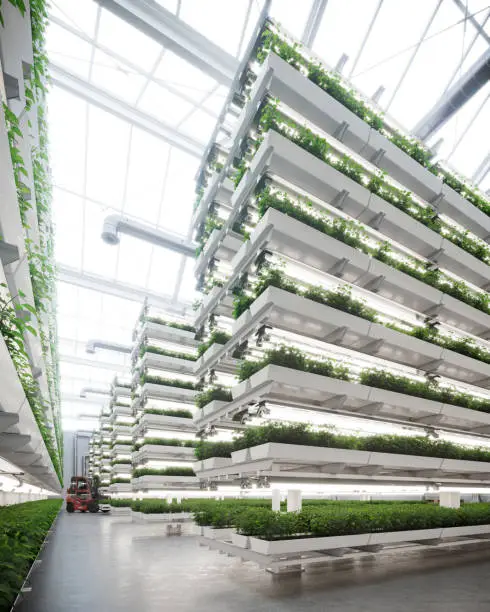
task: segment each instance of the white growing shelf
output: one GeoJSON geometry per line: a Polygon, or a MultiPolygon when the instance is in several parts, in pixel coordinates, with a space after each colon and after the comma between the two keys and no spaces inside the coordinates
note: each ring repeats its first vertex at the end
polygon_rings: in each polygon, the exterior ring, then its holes
{"type": "Polygon", "coordinates": [[[215,480],[237,480],[248,477],[266,476],[273,482],[329,482],[334,481],[356,483],[360,482],[429,484],[434,483],[463,486],[486,485],[490,476],[490,463],[432,457],[418,456],[345,449],[274,443],[268,443],[233,452],[226,465],[217,466],[205,463],[214,459],[194,463],[194,468],[199,478],[215,480]]]}
{"type": "Polygon", "coordinates": [[[251,305],[249,311],[242,314],[233,327],[233,338],[225,345],[217,345],[214,354],[209,356],[207,367],[212,367],[221,359],[226,359],[233,347],[245,341],[264,324],[303,336],[311,338],[397,363],[407,365],[425,372],[436,373],[452,379],[479,386],[487,389],[490,385],[490,368],[488,364],[408,335],[319,303],[274,287],[269,287],[251,305]]]}
{"type": "Polygon", "coordinates": [[[278,99],[347,147],[369,162],[382,151],[382,157],[378,158],[377,165],[402,184],[428,202],[432,202],[439,212],[447,215],[482,239],[487,240],[490,235],[490,217],[442,182],[442,179],[433,174],[395,145],[385,136],[372,128],[352,112],[275,54],[271,52],[263,64],[250,96],[252,107],[257,107],[258,101],[262,99],[266,93],[278,99]]]}
{"type": "Polygon", "coordinates": [[[274,209],[269,209],[259,222],[250,236],[250,240],[243,244],[232,262],[234,271],[228,282],[211,295],[198,312],[196,320],[197,324],[201,324],[224,297],[230,300],[230,289],[238,277],[251,266],[260,250],[266,249],[323,273],[333,276],[338,275],[338,269],[342,269],[342,279],[349,283],[375,292],[379,295],[414,311],[419,314],[426,314],[436,311],[439,319],[443,322],[471,334],[484,337],[490,333],[490,315],[474,308],[432,287],[292,218],[274,209]]]}

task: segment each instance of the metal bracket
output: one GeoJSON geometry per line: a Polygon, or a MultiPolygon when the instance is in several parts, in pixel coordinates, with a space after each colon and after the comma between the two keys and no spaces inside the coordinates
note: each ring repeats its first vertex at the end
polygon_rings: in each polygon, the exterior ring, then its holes
{"type": "Polygon", "coordinates": [[[20,255],[18,247],[12,244],[5,242],[0,239],[0,260],[3,265],[8,265],[14,263],[20,259],[20,255]]]}
{"type": "Polygon", "coordinates": [[[429,203],[433,209],[437,212],[439,212],[439,207],[442,202],[444,199],[444,194],[440,193],[429,201],[429,203]]]}
{"type": "Polygon", "coordinates": [[[343,143],[346,132],[349,127],[349,124],[345,121],[341,122],[343,123],[340,123],[334,132],[333,136],[338,140],[343,143]]]}
{"type": "Polygon", "coordinates": [[[368,354],[375,354],[379,352],[379,351],[382,347],[384,343],[384,339],[376,339],[371,341],[370,341],[360,348],[361,351],[368,354]]]}
{"type": "Polygon", "coordinates": [[[20,99],[19,81],[11,75],[3,71],[3,78],[7,100],[20,99]]]}
{"type": "Polygon", "coordinates": [[[349,191],[345,190],[342,190],[335,196],[331,202],[331,205],[339,209],[339,210],[343,210],[345,203],[345,201],[349,194],[349,191]]]}
{"type": "Polygon", "coordinates": [[[380,212],[376,214],[373,217],[367,224],[368,225],[373,228],[373,229],[378,230],[380,226],[384,219],[385,219],[386,215],[384,212],[380,212]]]}
{"type": "Polygon", "coordinates": [[[378,292],[381,287],[381,286],[385,279],[385,275],[380,275],[367,282],[364,286],[364,288],[375,293],[378,292]]]}
{"type": "Polygon", "coordinates": [[[339,394],[331,397],[321,404],[322,406],[334,409],[341,409],[344,405],[347,399],[347,395],[343,394],[339,394]]]}
{"type": "Polygon", "coordinates": [[[343,276],[344,272],[345,269],[350,260],[347,258],[342,258],[333,265],[327,272],[327,273],[340,278],[343,276]]]}
{"type": "Polygon", "coordinates": [[[370,160],[373,165],[378,166],[381,162],[386,152],[384,149],[381,148],[372,155],[370,160]]]}
{"type": "Polygon", "coordinates": [[[440,359],[435,359],[431,360],[426,363],[419,366],[419,369],[424,371],[427,372],[434,372],[439,369],[440,366],[444,364],[444,359],[438,358],[440,359]]]}
{"type": "Polygon", "coordinates": [[[341,343],[348,329],[347,326],[341,326],[336,329],[325,336],[323,339],[326,343],[337,344],[341,343]]]}

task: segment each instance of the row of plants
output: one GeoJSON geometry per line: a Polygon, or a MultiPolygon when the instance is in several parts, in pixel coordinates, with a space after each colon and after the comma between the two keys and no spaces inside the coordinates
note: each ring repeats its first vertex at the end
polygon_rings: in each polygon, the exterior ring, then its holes
{"type": "Polygon", "coordinates": [[[111,462],[111,466],[117,465],[120,464],[129,465],[133,462],[129,459],[113,459],[111,462]]]}
{"type": "Polygon", "coordinates": [[[153,323],[159,324],[164,326],[191,332],[195,333],[195,329],[192,325],[174,322],[159,317],[151,316],[145,316],[144,320],[148,322],[153,323]]]}
{"type": "MultiPolygon", "coordinates": [[[[136,499],[112,498],[109,503],[114,507],[128,507],[134,511],[152,514],[193,512],[196,523],[201,526],[211,526],[215,528],[234,527],[236,522],[235,517],[241,512],[256,508],[271,509],[271,499],[249,498],[236,498],[224,500],[194,498],[182,499],[179,503],[175,498],[170,502],[164,499],[156,498],[136,499]]],[[[362,501],[339,501],[316,499],[312,500],[303,499],[303,507],[318,507],[335,506],[344,511],[367,505],[373,506],[380,505],[403,505],[413,504],[422,505],[427,502],[409,501],[393,501],[387,500],[366,502],[362,501]]],[[[281,508],[286,510],[286,502],[281,502],[281,508]]]]}
{"type": "Polygon", "coordinates": [[[376,130],[384,134],[390,141],[433,174],[437,175],[450,187],[486,214],[490,216],[490,202],[476,189],[431,161],[432,155],[430,151],[414,138],[410,138],[391,128],[387,130],[382,116],[364,101],[360,97],[358,93],[346,86],[338,75],[328,71],[315,59],[310,61],[307,56],[301,53],[301,47],[297,44],[289,44],[279,32],[267,27],[262,34],[261,41],[256,52],[256,57],[259,63],[263,63],[271,50],[297,70],[301,71],[306,77],[376,130]]]}
{"type": "Polygon", "coordinates": [[[217,386],[212,386],[198,394],[195,399],[195,403],[198,408],[202,408],[212,401],[216,400],[229,402],[232,398],[231,391],[223,386],[215,385],[217,386]]]}
{"type": "Polygon", "coordinates": [[[316,430],[304,423],[288,423],[270,422],[260,426],[251,426],[242,431],[232,442],[214,442],[206,440],[200,441],[195,450],[196,458],[201,460],[213,457],[230,457],[232,452],[268,443],[277,443],[332,448],[359,450],[374,452],[456,459],[483,462],[490,462],[490,451],[483,448],[471,448],[438,439],[420,436],[379,435],[365,436],[359,436],[339,434],[326,427],[316,430]]]}
{"type": "MultiPolygon", "coordinates": [[[[6,284],[0,283],[0,330],[13,363],[36,422],[49,454],[58,477],[62,483],[62,460],[57,445],[45,419],[46,401],[42,396],[38,381],[34,379],[26,347],[25,338],[27,333],[36,333],[34,329],[23,317],[17,315],[17,312],[24,310],[33,313],[33,308],[30,304],[21,302],[13,303],[13,299],[8,292],[6,284]]],[[[24,294],[20,291],[20,297],[25,298],[24,294]]]]}
{"type": "Polygon", "coordinates": [[[134,469],[132,474],[134,478],[145,476],[196,476],[192,468],[182,467],[168,467],[163,469],[143,468],[134,469]]]}
{"type": "Polygon", "coordinates": [[[230,339],[231,335],[223,331],[219,330],[213,330],[210,335],[207,341],[199,344],[198,349],[198,353],[199,357],[203,355],[214,343],[223,345],[227,343],[230,339]]]}
{"type": "Polygon", "coordinates": [[[140,380],[140,384],[143,385],[146,383],[159,384],[159,385],[182,388],[192,390],[196,390],[196,385],[190,381],[186,381],[178,379],[172,379],[164,378],[159,376],[151,375],[145,372],[141,375],[140,380]]]}
{"type": "Polygon", "coordinates": [[[163,409],[149,408],[145,408],[144,412],[139,416],[138,422],[144,414],[148,414],[165,416],[185,418],[192,418],[193,416],[192,412],[187,409],[163,409]]]}
{"type": "Polygon", "coordinates": [[[238,533],[267,540],[278,540],[302,537],[324,537],[343,536],[367,533],[393,532],[490,524],[490,503],[467,504],[457,509],[441,507],[429,504],[366,504],[355,507],[351,505],[347,508],[335,505],[306,507],[297,513],[283,513],[264,508],[250,508],[236,515],[235,524],[238,533]]]}
{"type": "Polygon", "coordinates": [[[490,400],[479,398],[473,395],[460,392],[452,388],[440,386],[436,380],[423,381],[395,374],[383,369],[374,368],[364,369],[356,376],[352,375],[344,366],[338,366],[329,360],[321,361],[307,358],[304,353],[293,347],[287,346],[282,346],[266,351],[262,360],[244,360],[240,363],[237,376],[240,381],[246,380],[254,374],[269,365],[276,365],[307,372],[359,383],[368,386],[382,389],[484,412],[490,412],[490,400]]]}
{"type": "Polygon", "coordinates": [[[269,287],[275,287],[305,298],[373,322],[377,322],[396,331],[442,347],[483,362],[490,363],[490,352],[486,350],[468,337],[457,337],[441,334],[435,326],[428,324],[424,326],[406,327],[389,323],[384,324],[380,321],[376,310],[367,306],[364,301],[352,297],[350,288],[345,285],[333,290],[326,290],[319,286],[309,286],[302,290],[298,283],[286,276],[282,270],[270,266],[260,268],[257,280],[251,289],[251,293],[244,293],[242,288],[234,298],[233,315],[235,319],[239,316],[269,287]]]}
{"type": "Polygon", "coordinates": [[[198,444],[196,440],[184,440],[173,438],[163,438],[147,437],[142,440],[135,443],[133,447],[134,450],[138,450],[146,445],[161,445],[165,446],[190,447],[194,447],[198,444]]]}
{"type": "Polygon", "coordinates": [[[139,353],[139,357],[143,357],[146,353],[150,353],[182,359],[192,361],[196,361],[197,357],[194,355],[187,353],[181,353],[176,351],[172,351],[164,348],[149,344],[142,344],[139,353]]]}
{"type": "Polygon", "coordinates": [[[270,189],[265,188],[257,194],[257,205],[260,218],[264,215],[269,208],[273,208],[315,229],[363,252],[384,263],[477,309],[490,315],[490,299],[487,292],[480,292],[472,290],[467,284],[445,274],[428,263],[421,262],[412,257],[406,256],[402,259],[392,250],[388,242],[379,242],[374,246],[369,246],[365,241],[367,236],[360,224],[339,220],[333,220],[313,210],[311,203],[297,201],[296,203],[286,196],[271,193],[270,189]]]}
{"type": "Polygon", "coordinates": [[[61,507],[63,501],[59,499],[49,499],[0,507],[0,610],[10,610],[30,568],[37,555],[46,535],[61,507]]]}
{"type": "Polygon", "coordinates": [[[254,142],[252,154],[257,150],[266,132],[273,130],[279,133],[327,164],[386,201],[480,260],[490,264],[490,249],[483,241],[471,236],[468,231],[464,232],[458,230],[450,225],[443,223],[434,210],[430,206],[424,207],[416,202],[409,191],[400,189],[389,183],[385,178],[386,174],[381,171],[370,173],[361,165],[345,154],[339,157],[326,140],[280,111],[277,101],[268,101],[259,113],[258,122],[258,130],[259,136],[254,142]]]}

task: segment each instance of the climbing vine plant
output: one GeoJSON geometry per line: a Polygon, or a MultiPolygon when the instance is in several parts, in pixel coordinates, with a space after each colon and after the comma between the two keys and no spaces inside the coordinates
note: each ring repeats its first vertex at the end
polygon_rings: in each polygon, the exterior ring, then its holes
{"type": "MultiPolygon", "coordinates": [[[[46,115],[46,96],[48,80],[48,62],[45,46],[45,36],[48,14],[45,0],[30,0],[30,9],[33,61],[31,69],[24,81],[25,107],[18,117],[8,105],[3,105],[17,194],[20,217],[24,232],[25,247],[28,259],[34,303],[22,305],[37,321],[37,334],[33,326],[25,324],[16,312],[21,294],[10,299],[7,292],[0,327],[57,473],[62,482],[62,437],[60,421],[60,401],[57,332],[55,313],[56,303],[53,229],[51,215],[51,180],[49,167],[48,138],[46,115]],[[33,378],[25,346],[27,334],[36,334],[41,344],[48,389],[47,397],[43,397],[38,382],[33,378]],[[46,423],[44,414],[49,406],[53,416],[54,434],[46,423]],[[30,167],[22,155],[27,140],[30,148],[30,167]],[[20,124],[19,117],[24,115],[28,118],[20,124]],[[33,186],[32,190],[27,187],[27,183],[33,186]]],[[[23,0],[8,0],[25,16],[27,9],[23,0]]],[[[3,17],[0,11],[0,25],[5,26],[3,17]]]]}

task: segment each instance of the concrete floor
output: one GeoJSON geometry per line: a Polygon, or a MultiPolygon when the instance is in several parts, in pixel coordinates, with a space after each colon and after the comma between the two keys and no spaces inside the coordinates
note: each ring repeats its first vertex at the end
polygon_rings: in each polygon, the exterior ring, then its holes
{"type": "Polygon", "coordinates": [[[113,612],[193,612],[197,610],[219,612],[250,612],[254,611],[281,612],[299,611],[356,612],[490,612],[490,549],[461,554],[446,554],[427,557],[388,558],[363,567],[330,569],[316,574],[303,574],[301,578],[274,577],[250,563],[245,563],[199,546],[194,536],[168,537],[155,536],[155,528],[147,525],[137,525],[109,515],[69,514],[61,513],[43,556],[43,561],[33,574],[32,591],[17,608],[21,612],[113,612]]]}

